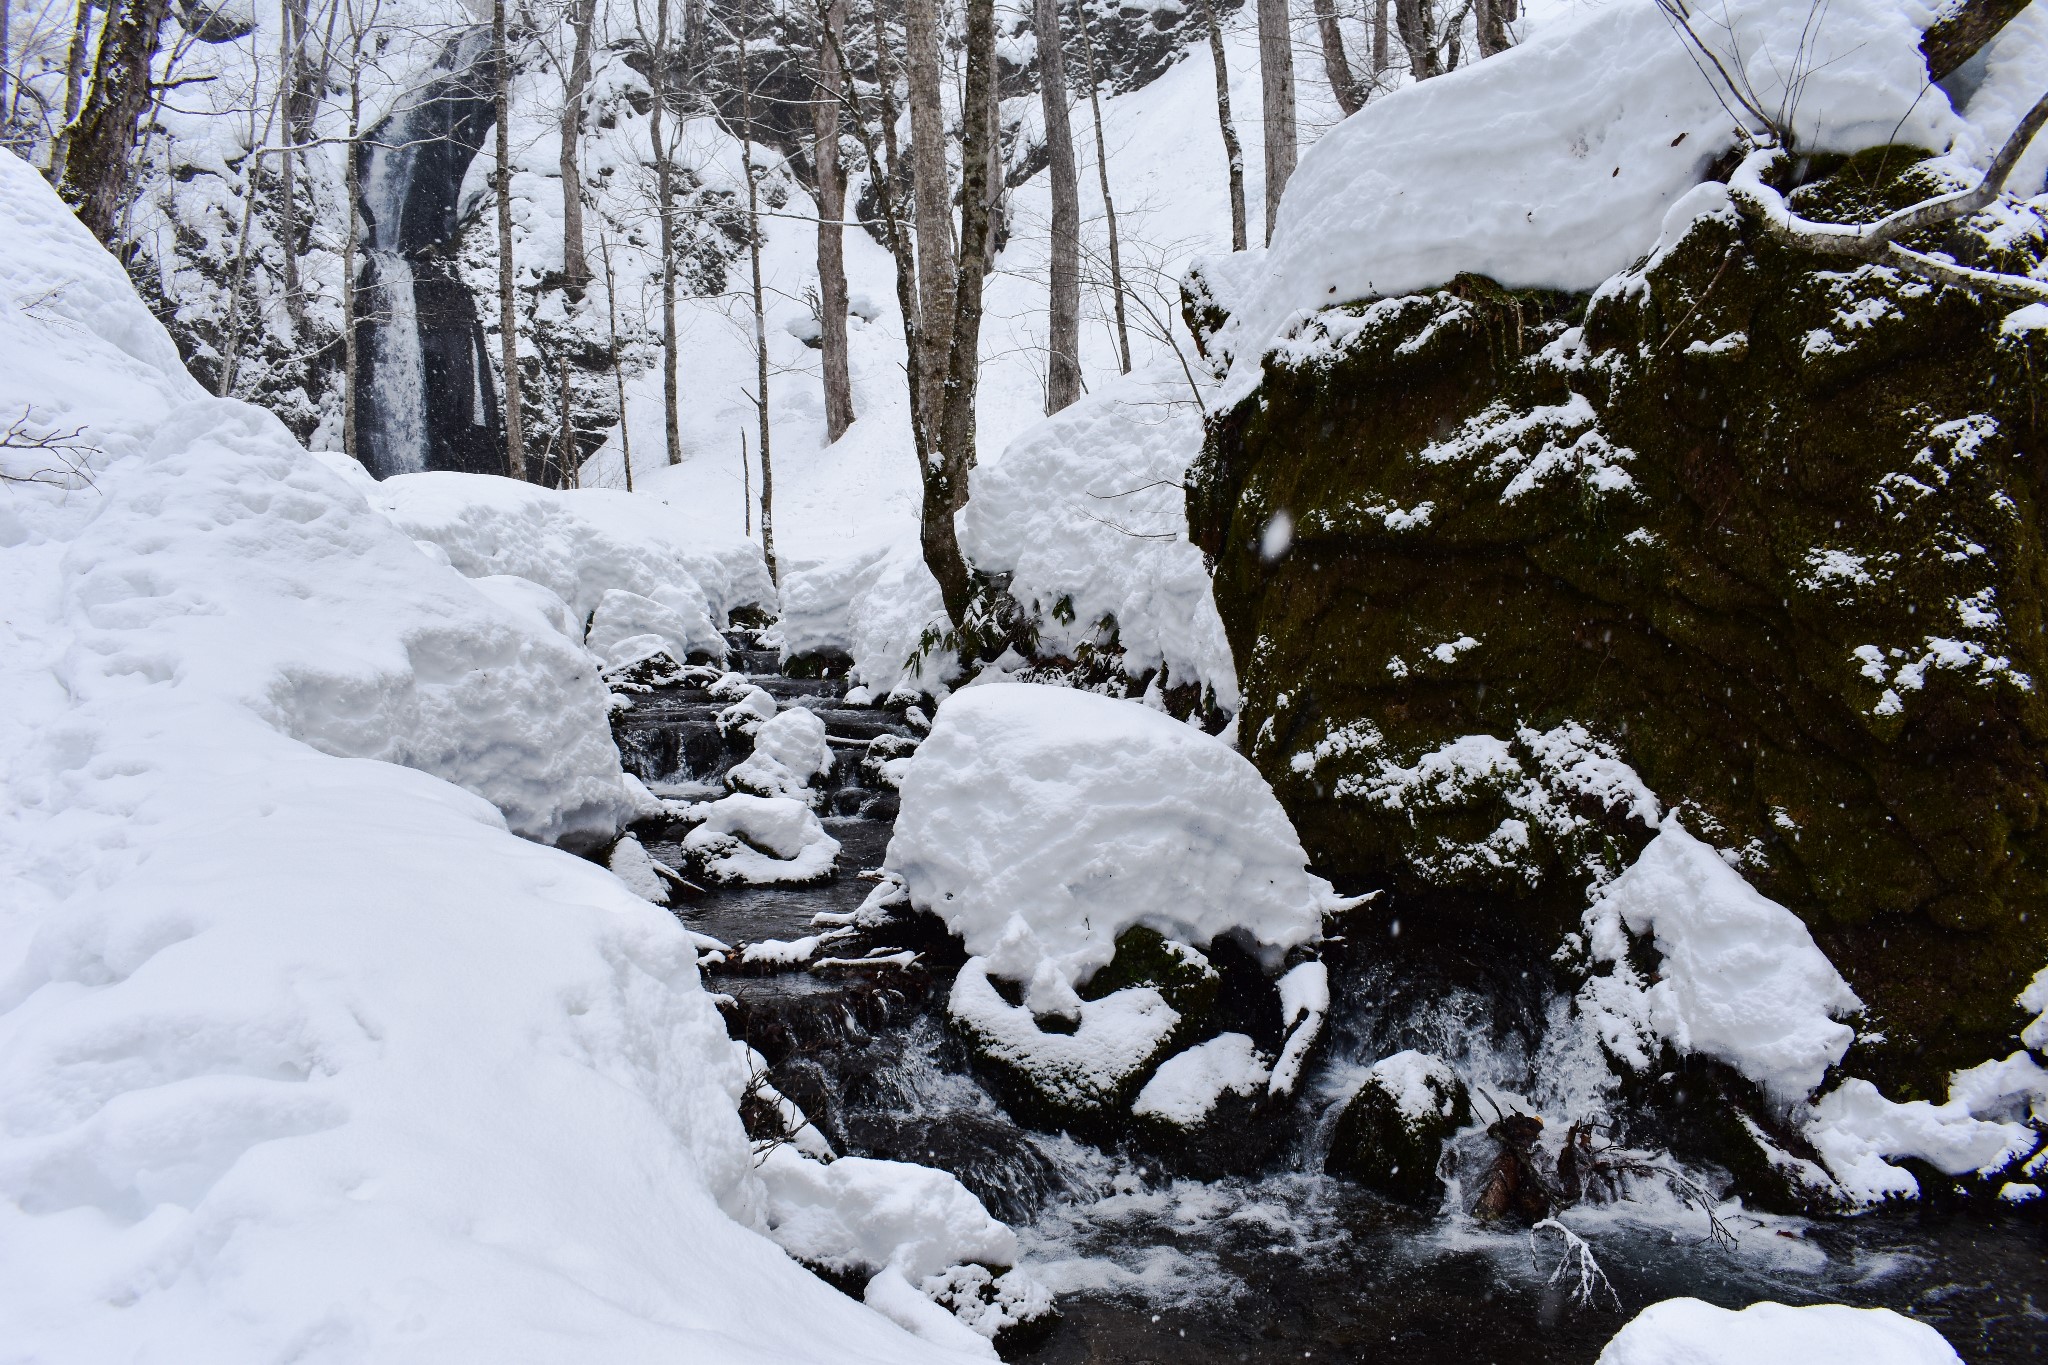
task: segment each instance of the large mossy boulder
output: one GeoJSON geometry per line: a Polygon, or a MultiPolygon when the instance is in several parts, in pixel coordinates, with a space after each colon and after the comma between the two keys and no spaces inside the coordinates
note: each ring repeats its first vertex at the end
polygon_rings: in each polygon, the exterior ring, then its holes
{"type": "MultiPolygon", "coordinates": [[[[1779,247],[1707,185],[1655,254],[1586,299],[1513,293],[1468,276],[1428,294],[1339,305],[1310,320],[1267,361],[1259,393],[1215,420],[1189,483],[1190,528],[1214,563],[1215,594],[1244,685],[1243,748],[1278,791],[1317,867],[1341,884],[1393,886],[1406,916],[1551,946],[1576,925],[1588,881],[1625,867],[1668,809],[1734,859],[1759,890],[1796,911],[1872,1011],[1866,1071],[1901,1097],[1940,1097],[1948,1071],[2009,1050],[2017,995],[2048,955],[2048,835],[2043,826],[2048,728],[2042,497],[2048,466],[2048,331],[2003,328],[2012,304],[1875,267],[1779,247]]],[[[1792,197],[1809,217],[1861,221],[1944,188],[1918,154],[1885,148],[1853,158],[1792,197]]],[[[2031,270],[2048,246],[2042,214],[2010,205],[1917,243],[1972,264],[2031,270]]]]}
{"type": "Polygon", "coordinates": [[[1349,1178],[1401,1203],[1432,1210],[1442,1200],[1445,1188],[1439,1169],[1445,1142],[1472,1119],[1467,1088],[1445,1061],[1411,1049],[1375,1062],[1361,1087],[1345,1105],[1333,1132],[1324,1168],[1331,1174],[1349,1178]]]}

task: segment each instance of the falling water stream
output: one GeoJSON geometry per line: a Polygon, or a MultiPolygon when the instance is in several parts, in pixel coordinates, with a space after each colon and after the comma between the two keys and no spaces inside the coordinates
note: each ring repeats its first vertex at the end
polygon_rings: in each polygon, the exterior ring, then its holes
{"type": "MultiPolygon", "coordinates": [[[[1671,1202],[1575,1211],[1569,1221],[1592,1246],[1608,1282],[1583,1302],[1556,1235],[1485,1227],[1456,1212],[1471,1202],[1454,1173],[1447,1215],[1416,1213],[1321,1172],[1328,1120],[1360,1069],[1400,1038],[1485,1047],[1487,1000],[1471,995],[1418,1009],[1366,969],[1340,972],[1328,1054],[1301,1088],[1291,1143],[1260,1174],[1208,1181],[1172,1177],[1141,1151],[1112,1152],[1016,1124],[979,1080],[942,1014],[959,950],[927,925],[859,948],[913,947],[921,956],[910,969],[710,968],[732,1032],[766,1056],[775,1086],[799,1104],[841,1153],[921,1162],[951,1171],[1019,1232],[1027,1269],[1057,1294],[1060,1324],[1013,1358],[1053,1365],[1404,1359],[1451,1362],[1590,1362],[1626,1318],[1658,1299],[1688,1295],[1733,1308],[1761,1299],[1889,1306],[1934,1324],[1972,1365],[2039,1359],[2048,1345],[2048,1228],[2007,1210],[1931,1204],[1854,1219],[1733,1218],[1734,1247],[1711,1243],[1703,1217],[1671,1202]]],[[[677,908],[687,925],[733,945],[811,935],[814,914],[855,908],[873,884],[856,873],[879,866],[895,815],[895,795],[863,774],[860,760],[876,735],[913,733],[889,712],[844,704],[839,683],[780,677],[773,654],[744,647],[729,661],[786,706],[810,706],[824,719],[837,759],[824,821],[842,845],[840,879],[819,888],[717,888],[677,908]]],[[[712,795],[736,756],[714,722],[721,705],[699,690],[678,687],[639,697],[617,726],[626,767],[671,795],[712,795]]],[[[654,856],[677,861],[679,831],[645,830],[654,856]]]]}

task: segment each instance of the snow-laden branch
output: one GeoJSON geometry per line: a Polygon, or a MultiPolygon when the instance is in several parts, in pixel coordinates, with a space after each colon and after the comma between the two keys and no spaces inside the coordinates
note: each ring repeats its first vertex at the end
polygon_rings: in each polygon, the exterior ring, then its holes
{"type": "Polygon", "coordinates": [[[1736,202],[1756,216],[1773,239],[1800,250],[1886,264],[1935,281],[2032,301],[2048,300],[2048,281],[2025,276],[1973,269],[1902,246],[1896,238],[1967,217],[1995,202],[2023,152],[2048,121],[2048,94],[2044,94],[2021,120],[1974,187],[1928,199],[1866,224],[1821,223],[1798,216],[1765,178],[1787,154],[1780,146],[1760,146],[1748,154],[1729,180],[1729,192],[1736,202]]]}

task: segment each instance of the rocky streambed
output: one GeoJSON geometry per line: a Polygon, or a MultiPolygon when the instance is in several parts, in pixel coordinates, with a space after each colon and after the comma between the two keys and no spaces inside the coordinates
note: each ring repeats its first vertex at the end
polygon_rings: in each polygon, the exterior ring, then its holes
{"type": "MultiPolygon", "coordinates": [[[[756,1144],[820,1140],[835,1153],[916,1162],[950,1172],[1021,1235],[1024,1271],[1051,1292],[1058,1315],[998,1339],[1007,1359],[1035,1361],[1273,1361],[1418,1352],[1424,1359],[1588,1361],[1629,1315],[1658,1300],[1687,1294],[1733,1308],[1758,1300],[1885,1305],[1931,1322],[1972,1362],[2035,1359],[2048,1338],[2048,1229],[2026,1209],[1943,1196],[1937,1179],[1919,1204],[1853,1218],[1756,1213],[1721,1198],[1734,1181],[1716,1165],[1649,1152],[1654,1169],[1559,1161],[1562,1134],[1516,1134],[1532,1072],[1570,1064],[1543,1044],[1544,1023],[1562,1004],[1546,984],[1489,967],[1484,945],[1442,943],[1399,927],[1400,905],[1362,907],[1322,950],[1330,987],[1324,1031],[1291,1095],[1240,1104],[1196,1134],[1179,1134],[1120,1110],[1090,1119],[1043,1104],[947,1009],[967,954],[937,921],[894,904],[878,871],[898,812],[893,780],[928,726],[916,711],[850,704],[839,680],[782,676],[776,655],[742,631],[727,662],[744,677],[688,669],[637,693],[615,722],[626,767],[673,804],[725,795],[755,747],[736,708],[807,711],[822,721],[831,763],[809,780],[820,826],[838,846],[834,873],[808,885],[709,880],[690,846],[690,818],[649,819],[635,833],[648,854],[697,883],[661,882],[677,916],[704,939],[702,965],[732,1034],[758,1053],[761,1082],[742,1107],[756,1144]],[[1404,1126],[1358,1098],[1422,1086],[1443,1123],[1404,1126]],[[1535,1189],[1518,1200],[1500,1182],[1520,1151],[1535,1189]]],[[[1205,1031],[1243,1030],[1267,1056],[1285,1047],[1288,1018],[1254,960],[1225,943],[1209,946],[1205,1031]]],[[[1105,973],[1166,988],[1160,943],[1131,939],[1105,973]]],[[[1583,1152],[1632,1153],[1610,1131],[1573,1136],[1583,1152]]],[[[1667,1123],[1701,1111],[1665,1105],[1667,1123]]]]}

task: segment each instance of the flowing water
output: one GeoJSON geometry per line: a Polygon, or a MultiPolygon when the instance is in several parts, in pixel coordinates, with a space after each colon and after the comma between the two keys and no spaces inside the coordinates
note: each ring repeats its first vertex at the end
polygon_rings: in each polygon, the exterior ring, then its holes
{"type": "MultiPolygon", "coordinates": [[[[1891,1306],[1937,1326],[1971,1364],[2041,1359],[2048,1346],[2048,1223],[2019,1211],[1936,1204],[1841,1221],[1733,1217],[1733,1247],[1710,1241],[1705,1218],[1669,1199],[1570,1213],[1605,1278],[1584,1281],[1556,1232],[1484,1228],[1464,1216],[1415,1213],[1320,1172],[1329,1118],[1361,1066],[1394,1047],[1429,1042],[1475,1075],[1529,1064],[1485,1017],[1500,1004],[1469,993],[1419,1005],[1364,968],[1341,974],[1327,1053],[1300,1092],[1289,1143],[1259,1174],[1205,1182],[1172,1176],[1139,1150],[1111,1151],[1017,1125],[976,1077],[942,1015],[959,949],[929,928],[831,946],[840,958],[898,946],[919,952],[916,966],[708,970],[707,987],[724,995],[728,1026],[767,1058],[775,1086],[798,1103],[841,1153],[914,1161],[949,1169],[1020,1233],[1026,1267],[1058,1296],[1059,1326],[1012,1358],[1049,1365],[1357,1360],[1386,1356],[1449,1362],[1590,1362],[1626,1318],[1655,1301],[1686,1294],[1733,1308],[1761,1299],[1891,1306]]],[[[889,712],[843,704],[839,683],[777,677],[772,653],[747,650],[733,659],[784,704],[812,707],[824,718],[837,756],[824,823],[842,845],[839,879],[821,888],[717,888],[678,905],[690,927],[734,945],[810,935],[816,913],[854,909],[874,885],[858,871],[879,867],[895,813],[895,795],[862,774],[860,760],[874,737],[915,733],[889,712]]],[[[735,756],[717,731],[718,703],[693,688],[643,695],[618,723],[622,756],[635,775],[674,795],[714,795],[735,756]]],[[[674,840],[646,831],[654,856],[679,862],[674,840]]],[[[1485,1153],[1468,1145],[1455,1154],[1468,1172],[1485,1153]]],[[[1471,1203],[1454,1174],[1449,1208],[1471,1203]]]]}

